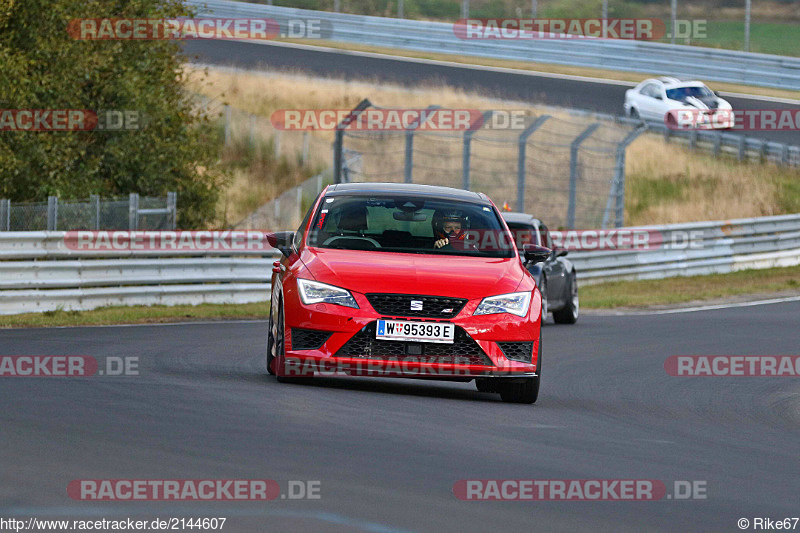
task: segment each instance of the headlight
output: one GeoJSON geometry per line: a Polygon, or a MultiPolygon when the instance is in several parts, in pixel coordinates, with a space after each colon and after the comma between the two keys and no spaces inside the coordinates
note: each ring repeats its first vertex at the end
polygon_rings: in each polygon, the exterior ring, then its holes
{"type": "Polygon", "coordinates": [[[531,292],[517,292],[484,298],[474,313],[474,315],[479,315],[503,313],[508,313],[523,317],[527,315],[529,308],[531,296],[531,292]]]}
{"type": "Polygon", "coordinates": [[[327,303],[355,308],[360,308],[351,293],[345,289],[319,282],[302,279],[298,279],[298,286],[302,302],[305,304],[327,303]]]}

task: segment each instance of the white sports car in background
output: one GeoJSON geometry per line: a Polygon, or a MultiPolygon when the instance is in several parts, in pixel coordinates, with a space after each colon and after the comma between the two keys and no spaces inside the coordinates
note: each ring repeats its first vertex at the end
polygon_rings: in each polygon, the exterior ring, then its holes
{"type": "Polygon", "coordinates": [[[672,77],[661,77],[657,79],[647,79],[625,93],[624,107],[626,115],[634,119],[640,118],[646,121],[662,121],[675,121],[675,114],[669,111],[684,110],[691,110],[698,114],[706,115],[711,128],[717,129],[731,127],[726,120],[711,120],[717,113],[730,118],[731,104],[721,98],[700,81],[687,81],[672,77]]]}

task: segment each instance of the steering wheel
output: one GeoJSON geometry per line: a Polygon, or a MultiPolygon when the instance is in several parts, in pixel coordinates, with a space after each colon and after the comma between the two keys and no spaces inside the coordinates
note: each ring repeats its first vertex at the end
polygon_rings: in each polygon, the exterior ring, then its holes
{"type": "Polygon", "coordinates": [[[345,239],[356,239],[366,241],[372,244],[376,248],[381,248],[380,243],[373,239],[368,237],[358,236],[333,236],[324,241],[322,245],[328,245],[338,240],[345,239]]]}

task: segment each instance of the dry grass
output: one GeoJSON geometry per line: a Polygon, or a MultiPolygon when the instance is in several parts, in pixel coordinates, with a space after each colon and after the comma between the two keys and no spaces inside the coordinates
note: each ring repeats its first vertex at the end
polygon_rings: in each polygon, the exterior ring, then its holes
{"type": "MultiPolygon", "coordinates": [[[[708,2],[696,1],[679,3],[679,17],[686,19],[704,19],[713,18],[713,20],[744,20],[744,1],[735,6],[710,6],[708,2]]],[[[760,0],[752,3],[751,10],[752,21],[765,22],[787,22],[800,20],[800,2],[780,2],[772,0],[760,0]]],[[[642,4],[643,15],[651,17],[669,17],[670,13],[669,3],[653,3],[651,4],[642,4]]]]}
{"type": "Polygon", "coordinates": [[[626,222],[632,225],[655,224],[763,216],[783,214],[781,198],[783,191],[780,185],[784,179],[794,174],[796,180],[796,170],[781,168],[771,164],[740,163],[730,158],[717,158],[666,143],[656,135],[648,135],[639,139],[628,148],[626,164],[626,222]]]}
{"type": "MultiPolygon", "coordinates": [[[[644,135],[628,148],[626,171],[626,225],[637,225],[771,215],[800,210],[800,190],[792,185],[797,182],[797,171],[768,164],[740,163],[730,158],[715,158],[666,142],[657,135],[644,135]],[[789,192],[796,198],[787,200],[789,192]]],[[[349,109],[365,98],[385,107],[422,108],[436,104],[451,108],[492,109],[525,109],[533,114],[547,113],[572,124],[583,125],[586,119],[558,110],[537,108],[521,102],[501,101],[487,96],[439,85],[410,89],[394,85],[315,78],[298,74],[277,74],[215,69],[209,71],[208,84],[195,89],[267,119],[278,109],[349,109]]],[[[269,200],[289,184],[301,178],[253,181],[249,172],[236,172],[227,196],[229,211],[240,215],[269,200]]],[[[332,132],[313,132],[315,161],[330,163],[332,132]]],[[[451,185],[449,176],[419,176],[418,181],[451,185]]],[[[383,168],[403,166],[386,154],[383,168]]],[[[510,161],[514,164],[514,154],[505,154],[510,161]]],[[[512,163],[509,172],[516,170],[512,163]]],[[[498,176],[498,183],[506,183],[498,176]]],[[[501,203],[506,198],[495,198],[501,203]]]]}

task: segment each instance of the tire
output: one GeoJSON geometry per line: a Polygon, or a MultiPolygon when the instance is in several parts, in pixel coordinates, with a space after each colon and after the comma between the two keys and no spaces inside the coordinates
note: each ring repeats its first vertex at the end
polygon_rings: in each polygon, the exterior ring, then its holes
{"type": "Polygon", "coordinates": [[[535,404],[538,399],[541,379],[542,343],[541,334],[538,345],[536,376],[531,378],[525,378],[524,381],[516,382],[498,383],[497,387],[501,397],[502,401],[510,403],[535,404]]]}
{"type": "Polygon", "coordinates": [[[547,284],[546,277],[542,273],[542,278],[540,290],[542,301],[541,324],[544,325],[547,321],[549,310],[547,295],[547,284]]]}
{"type": "Polygon", "coordinates": [[[475,381],[476,388],[479,392],[490,393],[494,393],[498,392],[496,385],[492,379],[480,378],[476,378],[475,381]]]}
{"type": "Polygon", "coordinates": [[[275,375],[274,365],[275,357],[273,351],[275,348],[273,327],[274,329],[272,305],[270,305],[270,310],[268,324],[267,346],[266,363],[267,371],[269,375],[275,375]]]}
{"type": "Polygon", "coordinates": [[[567,290],[569,296],[567,300],[567,304],[560,310],[553,313],[553,316],[556,323],[565,324],[574,324],[578,321],[580,307],[579,302],[578,287],[575,272],[573,271],[570,277],[567,290]]]}
{"type": "Polygon", "coordinates": [[[293,383],[297,384],[304,383],[308,383],[313,376],[308,375],[296,376],[282,376],[278,366],[285,365],[285,323],[283,303],[280,299],[278,306],[278,314],[274,337],[275,341],[274,360],[273,367],[278,382],[283,383],[293,383]]]}
{"type": "Polygon", "coordinates": [[[629,115],[631,119],[640,119],[640,116],[637,110],[637,109],[632,107],[630,110],[629,115]]]}

